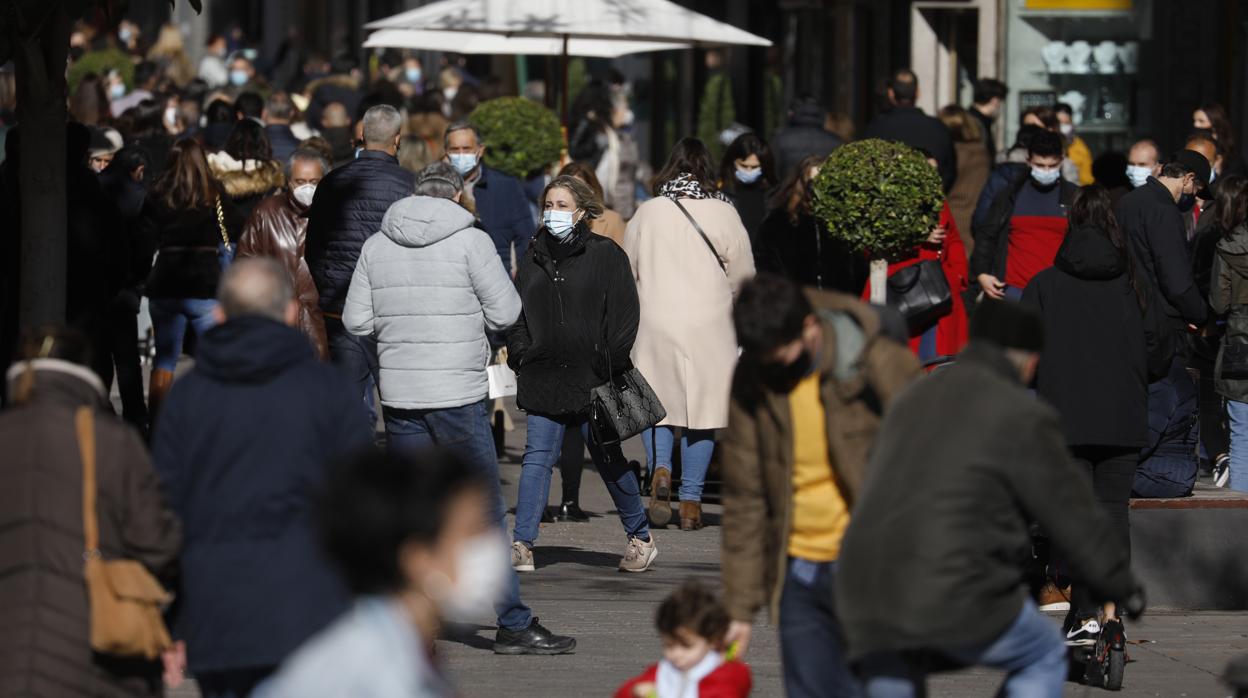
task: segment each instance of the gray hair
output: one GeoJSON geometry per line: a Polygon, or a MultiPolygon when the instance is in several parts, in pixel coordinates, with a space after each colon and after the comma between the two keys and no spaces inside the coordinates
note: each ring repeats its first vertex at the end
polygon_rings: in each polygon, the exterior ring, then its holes
{"type": "Polygon", "coordinates": [[[449,164],[439,161],[429,165],[418,173],[415,194],[421,196],[450,199],[463,190],[464,185],[462,176],[449,164]]]}
{"type": "Polygon", "coordinates": [[[232,319],[247,316],[258,316],[284,323],[288,306],[294,299],[294,289],[286,269],[276,260],[266,257],[252,257],[235,261],[222,275],[217,298],[226,317],[232,319]]]}
{"type": "Polygon", "coordinates": [[[452,133],[465,130],[471,130],[479,147],[482,143],[481,133],[478,128],[466,119],[461,119],[450,124],[446,129],[444,136],[444,149],[449,150],[449,138],[452,133]]]}
{"type": "Polygon", "coordinates": [[[402,126],[402,116],[396,108],[387,104],[381,104],[368,109],[363,118],[363,134],[365,145],[389,146],[399,134],[402,126]]]}
{"type": "Polygon", "coordinates": [[[316,150],[304,147],[299,147],[294,151],[286,164],[285,172],[288,180],[291,178],[291,174],[296,161],[314,161],[320,164],[322,171],[322,177],[330,172],[330,164],[323,154],[316,150]]]}
{"type": "Polygon", "coordinates": [[[294,118],[296,111],[295,105],[287,93],[278,91],[270,95],[265,104],[265,110],[269,117],[285,121],[288,121],[294,118]]]}

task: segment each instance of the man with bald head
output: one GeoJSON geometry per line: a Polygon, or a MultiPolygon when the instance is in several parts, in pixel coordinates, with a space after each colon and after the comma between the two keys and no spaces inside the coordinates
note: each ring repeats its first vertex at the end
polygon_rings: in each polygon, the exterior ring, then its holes
{"type": "Polygon", "coordinates": [[[381,229],[382,218],[391,204],[414,193],[414,173],[402,167],[396,158],[402,122],[401,114],[392,106],[384,104],[369,108],[362,120],[363,149],[353,161],[332,171],[321,180],[307,213],[306,260],[317,289],[325,322],[330,358],[358,388],[362,408],[373,424],[377,419],[372,393],[377,382],[376,344],[372,337],[356,337],[345,329],[342,322],[343,307],[360,252],[366,240],[381,229]]]}
{"type": "Polygon", "coordinates": [[[1134,143],[1128,153],[1128,162],[1126,170],[1126,175],[1133,189],[1146,185],[1148,178],[1159,176],[1161,171],[1160,152],[1156,143],[1151,139],[1145,138],[1134,143]]]}
{"type": "Polygon", "coordinates": [[[299,308],[286,268],[270,258],[250,258],[237,261],[223,274],[218,290],[217,325],[202,336],[194,368],[174,384],[162,409],[153,442],[153,460],[169,504],[182,520],[185,534],[177,609],[173,618],[173,636],[184,643],[188,661],[204,695],[246,695],[292,651],[346,608],[349,597],[337,574],[321,556],[311,510],[329,462],[371,445],[371,433],[353,387],[332,367],[317,360],[311,344],[297,328],[299,308]]]}

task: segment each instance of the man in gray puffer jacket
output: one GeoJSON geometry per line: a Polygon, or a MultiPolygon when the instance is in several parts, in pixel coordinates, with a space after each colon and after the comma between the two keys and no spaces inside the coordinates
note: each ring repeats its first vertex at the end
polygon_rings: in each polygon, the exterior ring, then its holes
{"type": "MultiPolygon", "coordinates": [[[[485,332],[504,330],[516,322],[521,310],[521,300],[499,257],[491,236],[475,226],[474,216],[460,205],[464,180],[450,165],[438,162],[418,174],[415,195],[397,201],[385,212],[380,231],[365,242],[351,282],[343,313],[344,326],[354,335],[373,335],[378,345],[380,385],[388,448],[393,452],[409,451],[440,444],[458,450],[465,461],[477,468],[485,481],[495,483],[491,514],[500,532],[505,531],[505,504],[498,486],[499,471],[487,404],[489,348],[485,332]]],[[[573,638],[557,636],[538,624],[520,598],[518,581],[508,562],[509,585],[505,597],[496,604],[499,627],[493,651],[503,654],[564,654],[576,648],[573,638]]],[[[510,558],[500,539],[499,561],[510,558]]]]}

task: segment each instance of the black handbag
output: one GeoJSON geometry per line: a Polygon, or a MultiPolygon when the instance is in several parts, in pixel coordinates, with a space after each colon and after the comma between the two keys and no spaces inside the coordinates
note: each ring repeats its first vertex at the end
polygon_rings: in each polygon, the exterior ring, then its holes
{"type": "Polygon", "coordinates": [[[596,442],[601,445],[616,444],[635,436],[659,423],[667,414],[659,399],[636,366],[617,375],[613,370],[606,328],[606,306],[604,293],[603,349],[605,356],[605,361],[610,378],[607,382],[592,389],[590,403],[590,427],[596,442]]]}
{"type": "Polygon", "coordinates": [[[1220,365],[1220,377],[1224,380],[1237,380],[1248,379],[1248,344],[1232,343],[1223,341],[1220,365]]]}
{"type": "Polygon", "coordinates": [[[914,335],[926,330],[952,311],[952,293],[939,261],[927,260],[897,270],[887,280],[886,304],[898,310],[905,318],[910,332],[914,335]]]}

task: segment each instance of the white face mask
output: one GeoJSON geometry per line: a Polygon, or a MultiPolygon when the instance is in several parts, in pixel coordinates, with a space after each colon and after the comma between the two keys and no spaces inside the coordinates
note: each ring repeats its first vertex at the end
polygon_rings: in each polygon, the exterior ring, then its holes
{"type": "Polygon", "coordinates": [[[313,184],[305,184],[295,187],[292,191],[293,196],[298,203],[305,207],[310,206],[313,200],[317,185],[313,184]]]}
{"type": "Polygon", "coordinates": [[[1061,135],[1068,138],[1073,135],[1074,131],[1074,124],[1062,123],[1064,124],[1060,124],[1059,128],[1061,135]]]}
{"type": "Polygon", "coordinates": [[[477,166],[477,155],[474,153],[451,153],[449,157],[450,162],[455,169],[459,172],[461,176],[465,176],[472,172],[477,166]]]}
{"type": "Polygon", "coordinates": [[[1145,184],[1152,173],[1152,168],[1144,166],[1135,166],[1129,165],[1126,169],[1126,174],[1133,187],[1138,188],[1145,184]]]}
{"type": "Polygon", "coordinates": [[[1060,169],[1056,168],[1052,169],[1044,169],[1032,166],[1031,175],[1036,184],[1040,186],[1050,186],[1057,182],[1061,175],[1060,169]]]}
{"type": "Polygon", "coordinates": [[[495,531],[478,536],[465,542],[458,551],[455,573],[456,578],[453,583],[441,572],[432,573],[425,581],[424,591],[438,606],[444,619],[459,622],[470,622],[492,613],[494,603],[501,597],[509,572],[506,547],[501,537],[495,531]]]}
{"type": "Polygon", "coordinates": [[[547,230],[556,238],[561,241],[565,240],[572,234],[574,227],[574,212],[552,210],[548,210],[543,212],[543,223],[547,230]]]}

